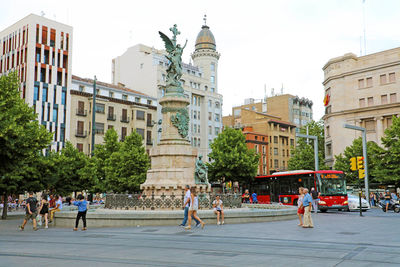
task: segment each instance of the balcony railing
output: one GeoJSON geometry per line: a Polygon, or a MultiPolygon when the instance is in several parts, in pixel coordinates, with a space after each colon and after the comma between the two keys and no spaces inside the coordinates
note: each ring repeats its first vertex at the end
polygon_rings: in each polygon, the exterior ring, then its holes
{"type": "Polygon", "coordinates": [[[129,123],[130,119],[129,121],[129,117],[124,116],[126,117],[122,116],[121,116],[121,120],[120,121],[125,123],[129,123]]]}
{"type": "Polygon", "coordinates": [[[96,109],[96,113],[105,114],[105,110],[100,109],[96,109]]]}
{"type": "Polygon", "coordinates": [[[114,114],[108,114],[107,116],[107,120],[114,121],[116,120],[116,115],[114,114]]]}
{"type": "Polygon", "coordinates": [[[104,129],[95,129],[95,134],[104,134],[104,129]]]}
{"type": "Polygon", "coordinates": [[[87,110],[81,109],[77,109],[76,111],[76,115],[81,116],[87,116],[87,110]]]}
{"type": "Polygon", "coordinates": [[[146,143],[146,145],[153,145],[153,144],[152,140],[147,140],[146,143]]]}
{"type": "Polygon", "coordinates": [[[77,137],[84,138],[87,136],[87,131],[80,130],[76,130],[75,136],[77,137]]]}
{"type": "Polygon", "coordinates": [[[145,124],[149,127],[153,127],[155,124],[155,122],[151,120],[147,120],[147,124],[145,124]]]}

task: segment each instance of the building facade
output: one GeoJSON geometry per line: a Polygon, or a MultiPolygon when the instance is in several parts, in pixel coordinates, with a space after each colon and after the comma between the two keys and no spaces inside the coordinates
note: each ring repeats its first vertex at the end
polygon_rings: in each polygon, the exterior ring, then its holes
{"type": "Polygon", "coordinates": [[[275,116],[265,113],[255,111],[246,106],[239,111],[241,112],[234,112],[239,108],[235,106],[232,110],[232,115],[223,117],[224,127],[231,127],[245,129],[251,128],[253,132],[264,135],[268,137],[268,152],[266,171],[270,174],[274,172],[288,170],[288,162],[291,156],[290,149],[295,146],[295,141],[296,125],[289,122],[282,121],[280,117],[275,116]]]}
{"type": "Polygon", "coordinates": [[[252,127],[246,127],[242,129],[245,136],[246,142],[246,144],[249,149],[253,149],[258,153],[260,157],[257,171],[257,175],[265,175],[269,174],[269,168],[268,159],[269,161],[268,152],[268,137],[267,135],[254,132],[252,127]]]}
{"type": "Polygon", "coordinates": [[[334,156],[342,153],[347,146],[351,145],[354,139],[362,135],[360,132],[343,128],[344,123],[360,126],[366,128],[367,134],[367,141],[373,141],[381,145],[381,138],[384,134],[384,130],[391,126],[393,115],[398,116],[400,113],[400,87],[399,83],[400,69],[400,48],[396,48],[364,56],[358,57],[355,54],[349,53],[337,58],[330,59],[323,68],[324,74],[324,79],[323,83],[325,92],[325,114],[323,118],[325,123],[325,158],[328,165],[333,166],[334,162],[334,156]]]}
{"type": "Polygon", "coordinates": [[[70,122],[70,116],[69,112],[70,108],[69,89],[71,82],[72,43],[73,31],[72,27],[34,14],[31,14],[0,32],[0,75],[5,75],[16,70],[20,79],[20,84],[21,96],[29,106],[34,107],[37,117],[38,122],[45,126],[50,132],[54,133],[53,140],[47,151],[51,149],[58,151],[63,147],[66,139],[69,139],[69,133],[68,126],[70,122]]]}
{"type": "MultiPolygon", "coordinates": [[[[114,128],[118,134],[120,141],[123,141],[125,137],[135,131],[141,135],[147,150],[152,147],[157,137],[156,117],[157,113],[157,99],[149,96],[137,91],[124,87],[97,81],[96,83],[95,132],[95,144],[103,144],[105,132],[110,128],[114,128]]],[[[92,150],[91,144],[92,140],[92,135],[93,89],[93,80],[73,75],[70,91],[71,105],[71,116],[69,129],[71,129],[70,136],[70,140],[73,145],[86,154],[90,154],[92,150]]]]}
{"type": "MultiPolygon", "coordinates": [[[[198,35],[196,41],[195,50],[192,55],[193,64],[182,64],[183,69],[183,73],[181,81],[186,95],[191,99],[191,103],[188,108],[191,118],[188,137],[194,147],[198,148],[199,152],[207,162],[210,150],[209,146],[212,141],[222,131],[222,108],[223,100],[222,95],[218,93],[218,62],[220,55],[216,50],[216,44],[214,36],[207,25],[203,25],[201,30],[198,35]]],[[[159,99],[165,94],[166,72],[169,62],[165,56],[167,52],[139,44],[130,48],[122,55],[112,60],[112,81],[114,85],[125,85],[134,90],[139,90],[155,98],[159,99]]],[[[158,118],[161,118],[161,107],[158,107],[158,118]]]]}

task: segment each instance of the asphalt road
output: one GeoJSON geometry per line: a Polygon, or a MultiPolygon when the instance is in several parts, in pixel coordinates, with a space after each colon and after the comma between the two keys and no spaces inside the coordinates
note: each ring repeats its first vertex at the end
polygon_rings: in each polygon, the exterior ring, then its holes
{"type": "Polygon", "coordinates": [[[296,220],[262,223],[223,225],[206,225],[205,229],[197,229],[186,231],[179,227],[151,227],[90,229],[85,232],[74,232],[70,229],[49,228],[34,232],[29,224],[23,232],[17,231],[17,225],[22,221],[15,219],[0,221],[0,266],[122,266],[126,265],[139,266],[309,266],[400,266],[400,214],[385,213],[377,209],[372,209],[360,217],[357,212],[320,213],[313,216],[315,228],[305,229],[298,227],[296,220]]]}

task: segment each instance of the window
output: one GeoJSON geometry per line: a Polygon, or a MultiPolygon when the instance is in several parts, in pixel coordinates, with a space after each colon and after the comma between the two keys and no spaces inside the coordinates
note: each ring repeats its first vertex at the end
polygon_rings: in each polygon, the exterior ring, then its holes
{"type": "Polygon", "coordinates": [[[197,111],[194,111],[193,114],[193,119],[197,119],[197,111]]]}
{"type": "Polygon", "coordinates": [[[274,161],[274,166],[275,168],[279,168],[279,162],[276,158],[274,161]]]}
{"type": "Polygon", "coordinates": [[[39,99],[39,88],[36,84],[34,87],[34,101],[38,101],[39,99]]]}
{"type": "Polygon", "coordinates": [[[359,98],[359,106],[360,108],[365,107],[365,98],[361,98],[360,100],[359,98]]]}
{"type": "Polygon", "coordinates": [[[78,121],[77,124],[77,134],[79,135],[83,135],[84,129],[84,122],[82,121],[78,121]]]}
{"type": "Polygon", "coordinates": [[[147,105],[152,105],[152,100],[147,100],[147,105]]]}
{"type": "Polygon", "coordinates": [[[153,126],[152,115],[151,113],[147,113],[147,126],[152,127],[153,126]]]}
{"type": "MultiPolygon", "coordinates": [[[[262,153],[265,154],[265,146],[262,146],[262,153]]],[[[264,158],[264,164],[265,162],[265,156],[264,158]]]]}
{"type": "Polygon", "coordinates": [[[331,157],[332,155],[332,147],[331,143],[329,144],[327,144],[326,147],[326,155],[327,157],[331,157]]]}
{"type": "Polygon", "coordinates": [[[36,62],[40,62],[41,60],[41,49],[37,47],[36,50],[36,62]]]}
{"type": "Polygon", "coordinates": [[[388,102],[387,95],[381,95],[381,104],[387,104],[388,102]]]}
{"type": "Polygon", "coordinates": [[[140,101],[141,101],[139,97],[135,97],[135,102],[140,103],[140,101]]]}
{"type": "Polygon", "coordinates": [[[365,127],[367,132],[375,132],[375,121],[373,120],[367,120],[369,121],[365,121],[365,127]]]}
{"type": "Polygon", "coordinates": [[[392,93],[391,95],[390,93],[390,103],[394,103],[398,101],[397,100],[396,93],[392,93]]]}
{"type": "Polygon", "coordinates": [[[112,98],[114,97],[114,93],[111,91],[109,91],[109,97],[112,98]]]}
{"type": "Polygon", "coordinates": [[[212,135],[212,126],[208,126],[209,130],[209,134],[212,135]]]}
{"type": "Polygon", "coordinates": [[[274,155],[278,155],[278,148],[274,148],[274,155]]]}
{"type": "Polygon", "coordinates": [[[194,124],[194,133],[197,133],[197,124],[194,124]]]}
{"type": "Polygon", "coordinates": [[[208,103],[208,107],[210,107],[211,109],[212,105],[212,100],[209,100],[208,103]]]}
{"type": "Polygon", "coordinates": [[[380,75],[380,84],[382,85],[387,83],[386,78],[386,74],[382,74],[384,75],[380,75]]]}
{"type": "Polygon", "coordinates": [[[358,88],[361,89],[359,88],[364,88],[364,79],[359,79],[358,82],[358,88]]]}
{"type": "Polygon", "coordinates": [[[372,81],[372,77],[370,77],[366,79],[366,86],[368,87],[372,87],[373,85],[372,81]]]}
{"type": "Polygon", "coordinates": [[[211,63],[210,67],[211,71],[215,71],[215,63],[211,63]]]}
{"type": "Polygon", "coordinates": [[[79,90],[80,92],[84,92],[84,86],[83,85],[79,85],[79,90]]]}
{"type": "Polygon", "coordinates": [[[47,102],[48,88],[47,87],[43,87],[42,100],[43,102],[47,102]]]}
{"type": "Polygon", "coordinates": [[[293,146],[294,146],[294,139],[290,139],[290,145],[293,146]]]}
{"type": "Polygon", "coordinates": [[[77,143],[77,148],[79,152],[83,152],[83,144],[81,143],[77,143]]]}
{"type": "Polygon", "coordinates": [[[215,127],[215,135],[218,135],[220,130],[218,127],[215,127]]]}
{"type": "Polygon", "coordinates": [[[206,91],[208,91],[208,86],[205,86],[204,89],[206,91]]]}
{"type": "Polygon", "coordinates": [[[127,134],[127,128],[126,127],[122,127],[121,130],[121,140],[123,141],[125,138],[127,134]]]}
{"type": "Polygon", "coordinates": [[[105,104],[96,103],[95,110],[96,113],[100,113],[104,114],[105,112],[105,104]]]}
{"type": "Polygon", "coordinates": [[[278,137],[276,136],[274,136],[274,143],[277,144],[278,144],[278,137]]]}
{"type": "Polygon", "coordinates": [[[389,117],[385,120],[387,120],[387,128],[391,127],[392,125],[392,119],[393,118],[389,117]]]}
{"type": "Polygon", "coordinates": [[[96,134],[104,134],[104,123],[100,123],[96,122],[95,125],[96,130],[95,131],[96,134]]]}
{"type": "Polygon", "coordinates": [[[108,130],[111,129],[115,128],[114,127],[113,125],[108,125],[108,130]]]}
{"type": "Polygon", "coordinates": [[[200,147],[200,138],[198,138],[198,147],[200,147]]]}
{"type": "Polygon", "coordinates": [[[395,81],[395,73],[389,73],[389,81],[390,83],[394,83],[395,81]]]}
{"type": "Polygon", "coordinates": [[[215,82],[215,77],[213,76],[210,77],[210,81],[213,85],[215,82]]]}
{"type": "Polygon", "coordinates": [[[326,136],[329,137],[330,135],[330,127],[328,126],[326,126],[326,136]]]}
{"type": "Polygon", "coordinates": [[[145,112],[140,110],[137,110],[136,113],[136,119],[139,120],[145,120],[145,112]]]}
{"type": "Polygon", "coordinates": [[[122,95],[122,100],[128,100],[128,96],[125,94],[122,95]]]}
{"type": "Polygon", "coordinates": [[[208,114],[208,120],[212,120],[212,113],[210,111],[208,114]]]}
{"type": "Polygon", "coordinates": [[[121,122],[129,122],[129,118],[127,116],[127,109],[122,109],[122,113],[121,122]]]}
{"type": "Polygon", "coordinates": [[[197,137],[193,138],[193,146],[196,147],[197,145],[197,138],[195,138],[197,137]]]}
{"type": "Polygon", "coordinates": [[[215,108],[218,109],[220,108],[220,103],[219,102],[215,102],[215,108]]]}
{"type": "Polygon", "coordinates": [[[57,124],[58,116],[58,109],[54,107],[53,110],[53,122],[56,122],[57,124]]]}
{"type": "Polygon", "coordinates": [[[215,92],[215,88],[211,87],[211,92],[215,92]]]}
{"type": "Polygon", "coordinates": [[[368,106],[372,106],[374,104],[373,101],[373,97],[368,97],[367,101],[368,99],[368,106]]]}
{"type": "Polygon", "coordinates": [[[215,114],[215,121],[218,122],[220,121],[220,115],[219,114],[215,114]]]}
{"type": "Polygon", "coordinates": [[[152,145],[152,131],[147,131],[146,138],[146,144],[148,145],[152,145]]]}

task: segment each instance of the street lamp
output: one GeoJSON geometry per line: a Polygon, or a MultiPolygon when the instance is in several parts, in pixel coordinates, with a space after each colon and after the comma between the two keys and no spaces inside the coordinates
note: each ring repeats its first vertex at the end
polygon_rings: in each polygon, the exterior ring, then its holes
{"type": "Polygon", "coordinates": [[[362,138],[363,154],[364,160],[365,178],[364,180],[365,184],[365,193],[367,202],[369,203],[369,192],[368,177],[368,173],[367,154],[366,135],[366,129],[362,127],[347,124],[343,124],[343,127],[346,128],[351,129],[362,132],[362,138]]]}
{"type": "Polygon", "coordinates": [[[319,169],[318,149],[318,138],[317,136],[301,134],[300,133],[296,133],[296,137],[309,138],[314,140],[314,148],[315,166],[315,171],[318,171],[319,169]]]}

